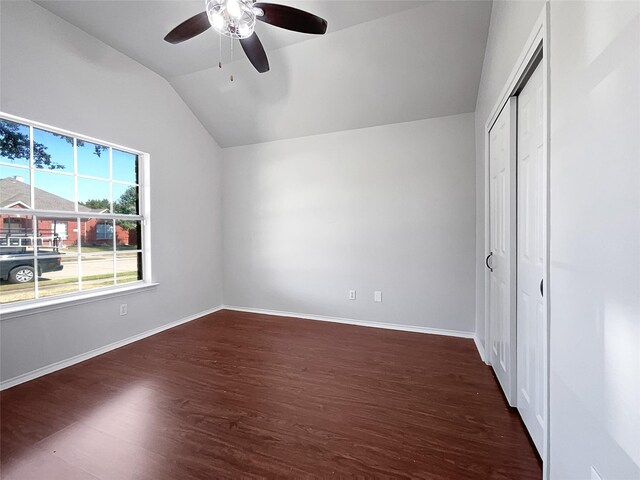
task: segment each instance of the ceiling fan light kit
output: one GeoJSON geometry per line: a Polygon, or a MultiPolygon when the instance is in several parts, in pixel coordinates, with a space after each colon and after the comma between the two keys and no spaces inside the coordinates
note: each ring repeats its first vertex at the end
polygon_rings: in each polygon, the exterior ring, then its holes
{"type": "Polygon", "coordinates": [[[256,12],[254,12],[253,3],[251,0],[206,0],[206,9],[207,15],[212,27],[219,33],[227,37],[239,39],[247,38],[253,34],[256,21],[256,12]]]}
{"type": "Polygon", "coordinates": [[[259,73],[263,73],[269,70],[269,65],[264,48],[255,31],[256,20],[282,28],[298,32],[310,34],[324,34],[327,29],[327,21],[313,14],[289,6],[246,0],[205,0],[206,10],[186,20],[172,30],[165,36],[164,40],[173,44],[181,43],[202,33],[211,27],[219,33],[232,39],[238,39],[249,60],[259,73]]]}

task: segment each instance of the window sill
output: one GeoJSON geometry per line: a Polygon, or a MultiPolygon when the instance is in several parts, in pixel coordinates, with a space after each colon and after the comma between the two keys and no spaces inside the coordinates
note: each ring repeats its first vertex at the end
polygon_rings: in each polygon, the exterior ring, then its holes
{"type": "Polygon", "coordinates": [[[0,320],[6,320],[19,317],[32,315],[48,311],[60,309],[111,298],[138,293],[154,289],[160,284],[156,283],[145,283],[141,282],[125,287],[117,287],[97,291],[80,293],[70,296],[24,303],[19,305],[9,306],[0,306],[0,320]]]}

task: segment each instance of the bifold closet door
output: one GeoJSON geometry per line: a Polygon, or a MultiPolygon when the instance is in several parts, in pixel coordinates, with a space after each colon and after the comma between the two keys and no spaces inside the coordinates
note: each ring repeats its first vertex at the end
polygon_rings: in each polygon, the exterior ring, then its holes
{"type": "Polygon", "coordinates": [[[489,271],[489,328],[490,332],[489,359],[510,405],[514,406],[516,401],[516,349],[515,259],[516,237],[515,233],[516,195],[515,176],[513,170],[516,164],[516,98],[512,97],[508,100],[489,133],[489,178],[490,250],[486,259],[486,264],[489,271]]]}
{"type": "Polygon", "coordinates": [[[542,456],[546,424],[546,306],[543,294],[543,285],[545,250],[544,213],[544,175],[543,86],[542,67],[540,64],[529,79],[518,97],[517,193],[517,251],[517,408],[538,450],[542,456]]]}

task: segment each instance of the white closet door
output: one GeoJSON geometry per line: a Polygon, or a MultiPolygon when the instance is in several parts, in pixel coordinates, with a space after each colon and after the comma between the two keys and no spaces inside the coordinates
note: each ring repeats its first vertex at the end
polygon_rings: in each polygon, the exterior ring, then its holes
{"type": "Polygon", "coordinates": [[[508,101],[490,131],[489,150],[490,165],[489,170],[490,183],[489,187],[490,219],[490,254],[486,264],[491,269],[489,285],[490,361],[510,405],[515,405],[516,397],[516,368],[515,349],[516,345],[515,310],[515,261],[515,221],[516,204],[515,199],[516,188],[515,177],[512,173],[516,159],[516,98],[512,97],[508,101]]]}
{"type": "Polygon", "coordinates": [[[517,265],[517,312],[518,318],[517,341],[517,408],[538,450],[542,456],[546,422],[545,402],[546,394],[546,351],[546,307],[541,284],[544,273],[544,242],[543,163],[544,159],[543,140],[543,88],[542,67],[538,66],[518,97],[518,144],[517,163],[518,173],[517,242],[518,246],[517,265]]]}

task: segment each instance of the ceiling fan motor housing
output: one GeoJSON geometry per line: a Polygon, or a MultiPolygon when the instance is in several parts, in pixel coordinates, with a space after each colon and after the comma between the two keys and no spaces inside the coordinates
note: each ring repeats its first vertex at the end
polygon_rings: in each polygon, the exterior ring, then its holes
{"type": "Polygon", "coordinates": [[[256,14],[253,8],[253,0],[206,0],[206,10],[209,21],[214,29],[225,36],[238,39],[242,39],[250,37],[254,31],[256,19],[256,14]]]}

